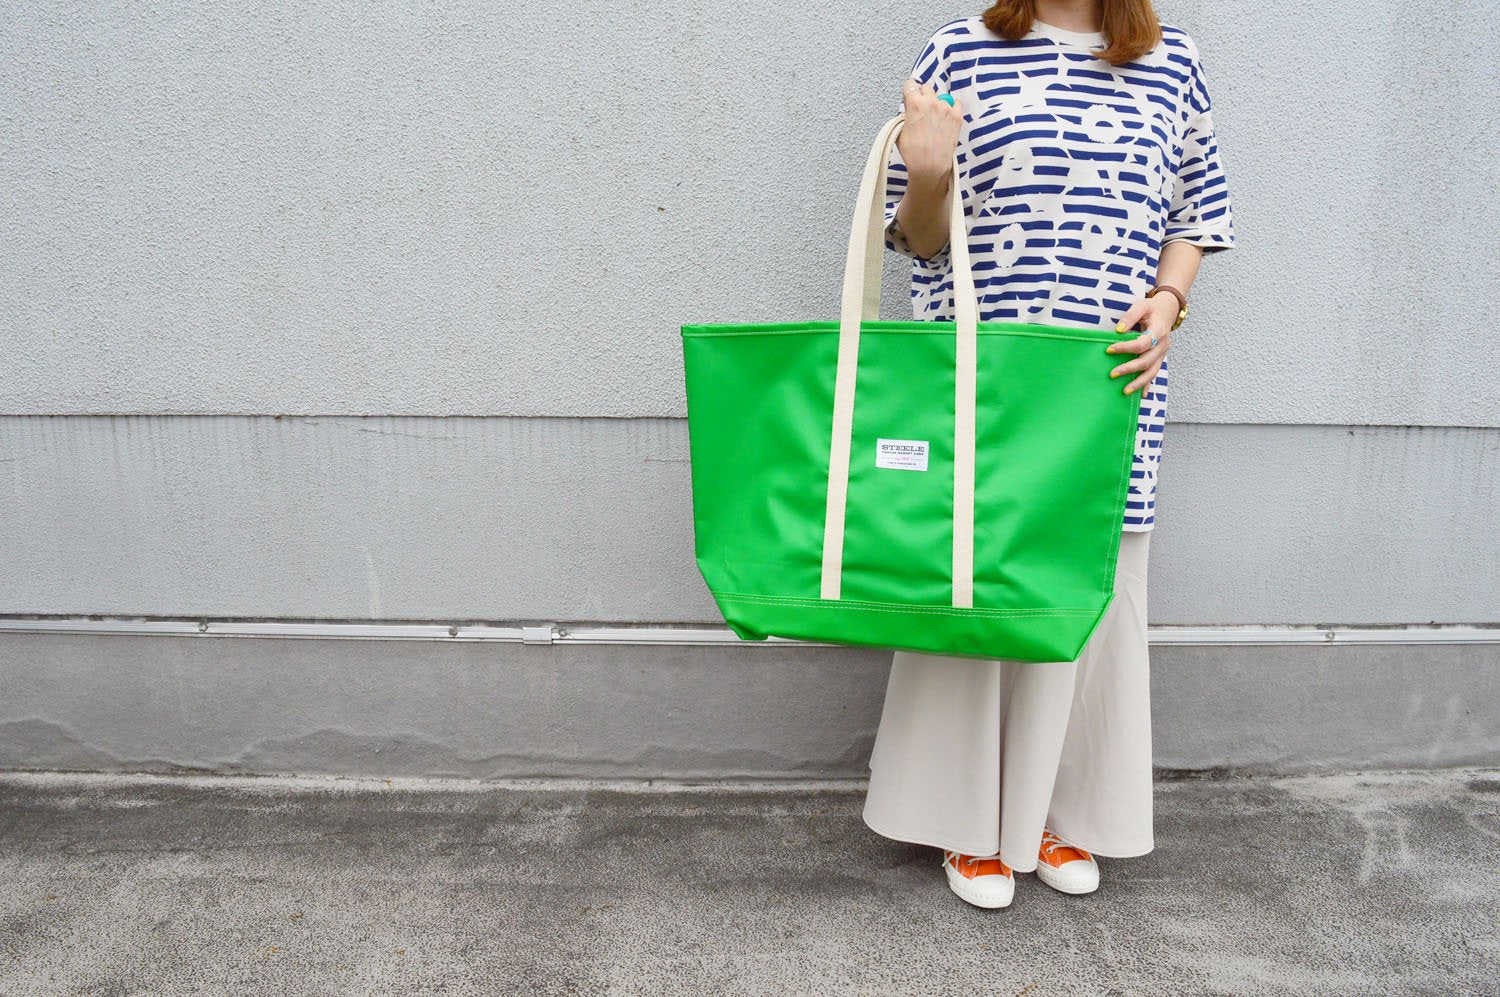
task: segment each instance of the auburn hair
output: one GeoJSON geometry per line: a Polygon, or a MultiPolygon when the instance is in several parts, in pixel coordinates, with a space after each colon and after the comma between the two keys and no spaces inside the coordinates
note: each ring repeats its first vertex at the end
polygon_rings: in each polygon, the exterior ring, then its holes
{"type": "MultiPolygon", "coordinates": [[[[1116,65],[1134,60],[1153,49],[1162,39],[1160,24],[1152,6],[1151,0],[1099,0],[1105,47],[1097,52],[1097,57],[1116,65]]],[[[986,27],[1011,40],[1020,39],[1031,30],[1036,13],[1034,0],[998,0],[981,15],[986,27]]]]}

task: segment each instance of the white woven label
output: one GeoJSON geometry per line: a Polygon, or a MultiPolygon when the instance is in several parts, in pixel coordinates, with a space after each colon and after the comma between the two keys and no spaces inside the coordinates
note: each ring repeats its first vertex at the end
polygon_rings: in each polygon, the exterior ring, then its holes
{"type": "Polygon", "coordinates": [[[877,439],[876,467],[923,471],[928,469],[929,442],[918,440],[877,439]]]}

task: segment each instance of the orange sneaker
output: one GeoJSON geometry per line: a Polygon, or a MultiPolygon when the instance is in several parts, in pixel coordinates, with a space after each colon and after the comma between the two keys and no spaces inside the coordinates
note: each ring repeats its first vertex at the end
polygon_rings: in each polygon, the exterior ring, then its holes
{"type": "Polygon", "coordinates": [[[944,850],[943,865],[950,887],[956,894],[969,903],[979,907],[992,909],[1006,907],[1011,903],[1014,893],[1014,878],[1012,870],[997,855],[973,856],[949,850],[944,850]]]}
{"type": "Polygon", "coordinates": [[[1066,842],[1048,829],[1044,829],[1039,851],[1039,859],[1036,871],[1039,878],[1049,886],[1061,892],[1078,895],[1092,892],[1098,888],[1100,879],[1098,864],[1089,852],[1066,842]]]}

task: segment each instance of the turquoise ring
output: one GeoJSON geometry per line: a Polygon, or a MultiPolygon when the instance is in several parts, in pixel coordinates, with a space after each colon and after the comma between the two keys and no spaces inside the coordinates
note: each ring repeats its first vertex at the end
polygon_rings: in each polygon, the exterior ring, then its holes
{"type": "Polygon", "coordinates": [[[944,93],[939,95],[939,99],[947,103],[950,107],[954,105],[954,100],[950,93],[944,93]]]}

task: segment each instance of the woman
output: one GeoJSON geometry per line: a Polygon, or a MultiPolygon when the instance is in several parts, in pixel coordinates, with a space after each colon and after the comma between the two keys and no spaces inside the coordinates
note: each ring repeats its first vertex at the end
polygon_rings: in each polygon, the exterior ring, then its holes
{"type": "Polygon", "coordinates": [[[905,123],[892,157],[886,195],[886,245],[911,259],[913,312],[917,319],[953,320],[947,197],[962,196],[981,319],[1116,329],[1124,336],[1106,350],[1123,355],[1111,372],[1126,393],[1143,391],[1113,602],[1077,661],[1039,664],[895,652],[873,754],[863,820],[882,836],[940,847],[949,884],[960,897],[981,907],[1007,907],[1014,894],[1014,872],[1036,871],[1045,884],[1066,893],[1088,893],[1099,887],[1098,857],[1140,857],[1154,848],[1146,588],[1147,558],[1164,421],[1169,351],[1203,255],[1235,246],[1230,204],[1199,52],[1185,30],[1158,22],[1149,0],[1001,0],[982,14],[944,23],[922,49],[903,88],[905,123]]]}

